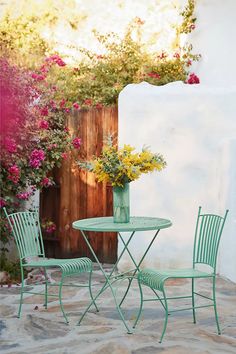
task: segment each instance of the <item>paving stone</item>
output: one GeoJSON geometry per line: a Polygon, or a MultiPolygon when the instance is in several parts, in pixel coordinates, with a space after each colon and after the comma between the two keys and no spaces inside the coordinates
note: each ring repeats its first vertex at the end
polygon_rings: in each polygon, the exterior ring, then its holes
{"type": "MultiPolygon", "coordinates": [[[[109,288],[104,292],[97,302],[100,311],[97,313],[93,306],[84,318],[80,326],[76,325],[80,317],[90,301],[89,293],[87,288],[75,288],[63,287],[64,307],[70,321],[69,326],[65,324],[57,298],[52,298],[46,310],[43,306],[43,296],[35,295],[26,295],[22,310],[22,319],[16,319],[19,303],[19,287],[15,286],[11,288],[4,287],[0,289],[0,330],[1,354],[153,354],[185,354],[189,353],[198,354],[236,354],[236,284],[221,278],[217,278],[217,297],[219,317],[223,335],[217,336],[213,308],[197,309],[197,323],[193,324],[191,311],[175,313],[170,316],[164,341],[160,345],[159,340],[163,326],[164,312],[160,302],[149,302],[145,303],[140,321],[133,335],[128,335],[116,311],[113,297],[109,288]],[[38,309],[34,310],[36,304],[38,309]]],[[[135,319],[139,309],[140,297],[137,282],[133,282],[132,287],[122,306],[127,323],[131,326],[135,319]]],[[[170,296],[182,294],[189,291],[190,282],[185,280],[181,282],[169,282],[167,288],[170,296]]],[[[102,275],[96,266],[93,280],[99,286],[92,289],[95,295],[104,280],[102,275]]],[[[203,280],[197,282],[199,293],[209,294],[209,281],[203,280]]],[[[119,282],[118,295],[121,301],[128,282],[119,282]]],[[[88,281],[85,274],[80,277],[71,277],[73,282],[80,281],[83,285],[88,281]]],[[[56,281],[60,279],[59,271],[52,271],[52,278],[56,281]]],[[[43,290],[44,286],[38,287],[34,285],[31,291],[43,290]]],[[[153,297],[153,293],[145,288],[144,294],[153,297]]],[[[50,288],[53,293],[57,294],[57,288],[50,288]]],[[[173,301],[173,307],[182,303],[173,301]]]]}

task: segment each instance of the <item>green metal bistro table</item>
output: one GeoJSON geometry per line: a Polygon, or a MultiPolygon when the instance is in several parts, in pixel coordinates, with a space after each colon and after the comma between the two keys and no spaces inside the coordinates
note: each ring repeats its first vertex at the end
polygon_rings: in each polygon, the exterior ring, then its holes
{"type": "Polygon", "coordinates": [[[170,220],[153,217],[131,217],[129,223],[113,223],[113,217],[100,217],[98,218],[91,218],[79,220],[72,223],[72,227],[81,231],[83,237],[93,256],[100,268],[105,279],[105,283],[83,313],[78,323],[78,326],[94,302],[107,288],[110,288],[115,301],[116,308],[123,323],[127,330],[127,333],[132,333],[125,319],[121,309],[121,306],[129,291],[133,279],[137,278],[137,272],[139,272],[141,264],[161,229],[170,227],[172,224],[170,220]],[[102,265],[98,259],[92,247],[86,234],[86,231],[103,232],[117,232],[119,238],[124,246],[116,262],[108,275],[106,273],[102,265]],[[141,231],[154,230],[154,235],[138,263],[132,255],[132,254],[128,247],[136,232],[141,231]],[[126,272],[114,274],[119,262],[126,251],[134,265],[134,268],[126,272]],[[118,303],[115,290],[113,284],[118,281],[123,279],[128,279],[129,283],[122,300],[118,303]],[[129,232],[130,234],[127,240],[122,235],[123,232],[129,232]]]}

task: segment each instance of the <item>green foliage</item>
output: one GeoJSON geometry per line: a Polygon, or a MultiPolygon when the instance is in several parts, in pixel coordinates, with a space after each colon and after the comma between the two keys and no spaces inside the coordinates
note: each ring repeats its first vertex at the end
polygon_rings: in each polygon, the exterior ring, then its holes
{"type": "Polygon", "coordinates": [[[103,45],[107,53],[102,56],[82,48],[81,51],[84,56],[82,61],[79,61],[75,67],[65,66],[62,70],[56,67],[49,73],[47,82],[50,87],[57,86],[57,91],[54,97],[59,101],[64,100],[66,103],[65,107],[70,108],[75,103],[84,108],[93,107],[109,106],[117,104],[118,96],[121,90],[127,85],[131,83],[138,83],[142,81],[148,82],[154,85],[163,85],[175,81],[186,81],[192,61],[199,60],[200,56],[192,54],[192,46],[190,45],[180,48],[176,52],[171,55],[164,53],[149,52],[142,40],[141,22],[135,19],[128,27],[123,38],[121,38],[116,34],[110,33],[106,35],[101,35],[94,31],[94,33],[99,43],[103,45]]]}
{"type": "Polygon", "coordinates": [[[181,11],[181,15],[183,19],[182,23],[179,28],[179,33],[190,33],[193,29],[194,31],[195,27],[196,17],[194,16],[195,4],[195,0],[188,0],[188,2],[186,6],[182,12],[181,11]]]}
{"type": "Polygon", "coordinates": [[[40,34],[37,29],[37,18],[28,18],[23,15],[16,18],[11,18],[9,14],[7,14],[0,23],[1,49],[1,56],[12,58],[12,60],[19,65],[26,67],[34,67],[36,61],[41,59],[49,49],[47,43],[40,34]]]}
{"type": "Polygon", "coordinates": [[[38,1],[20,0],[10,0],[5,10],[0,23],[1,51],[1,56],[10,58],[17,64],[29,68],[33,68],[46,56],[50,54],[56,43],[53,34],[58,25],[62,24],[73,31],[77,30],[80,22],[87,17],[82,13],[78,14],[76,1],[72,0],[42,0],[38,1]]]}

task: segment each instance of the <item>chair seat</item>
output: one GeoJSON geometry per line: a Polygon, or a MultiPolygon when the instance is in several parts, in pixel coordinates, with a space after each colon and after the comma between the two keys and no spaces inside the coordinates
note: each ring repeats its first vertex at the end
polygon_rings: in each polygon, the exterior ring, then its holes
{"type": "Polygon", "coordinates": [[[141,283],[150,287],[157,290],[163,290],[163,286],[165,281],[170,278],[200,278],[211,277],[214,275],[213,274],[201,271],[196,269],[190,268],[188,269],[171,269],[163,270],[145,269],[140,272],[138,276],[138,278],[141,283]]]}
{"type": "Polygon", "coordinates": [[[22,265],[25,267],[60,267],[65,276],[66,275],[76,273],[79,271],[83,272],[90,271],[92,268],[92,262],[89,258],[83,257],[84,258],[63,259],[49,259],[41,258],[43,259],[38,258],[38,260],[29,261],[29,262],[22,265]]]}

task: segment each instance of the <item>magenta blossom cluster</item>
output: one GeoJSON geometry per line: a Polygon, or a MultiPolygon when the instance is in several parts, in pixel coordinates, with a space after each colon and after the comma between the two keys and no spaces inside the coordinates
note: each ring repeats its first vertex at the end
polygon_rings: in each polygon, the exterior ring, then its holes
{"type": "Polygon", "coordinates": [[[57,64],[57,65],[62,67],[66,65],[66,64],[61,58],[59,55],[55,54],[45,59],[45,63],[41,66],[40,71],[40,73],[35,73],[34,71],[31,75],[32,78],[37,81],[42,81],[46,79],[46,76],[50,69],[50,68],[53,64],[57,64]]]}
{"type": "Polygon", "coordinates": [[[43,150],[42,149],[36,150],[38,149],[34,149],[31,154],[30,159],[30,165],[32,168],[36,168],[36,169],[40,167],[42,163],[45,159],[45,154],[43,150]]]}
{"type": "Polygon", "coordinates": [[[48,187],[52,185],[53,183],[51,179],[47,177],[44,177],[41,182],[41,185],[44,187],[48,187]]]}
{"type": "Polygon", "coordinates": [[[15,184],[17,184],[20,178],[20,168],[15,164],[11,166],[8,169],[8,179],[12,181],[15,184]]]}
{"type": "Polygon", "coordinates": [[[81,108],[79,104],[78,104],[76,101],[73,105],[74,108],[78,110],[81,108]]]}
{"type": "Polygon", "coordinates": [[[56,225],[53,221],[49,220],[44,220],[42,223],[42,228],[46,233],[50,234],[54,232],[55,230],[56,232],[56,225]]]}
{"type": "Polygon", "coordinates": [[[200,82],[200,78],[199,80],[198,76],[193,73],[191,73],[187,81],[188,84],[199,84],[200,82]]]}
{"type": "Polygon", "coordinates": [[[45,229],[46,232],[49,233],[54,233],[52,232],[56,231],[56,225],[54,224],[47,226],[45,229]]]}
{"type": "Polygon", "coordinates": [[[48,121],[44,120],[41,120],[39,123],[39,128],[41,129],[45,129],[45,130],[49,129],[49,125],[48,121]]]}
{"type": "Polygon", "coordinates": [[[17,146],[15,140],[11,138],[7,137],[6,136],[4,143],[6,150],[10,153],[15,153],[17,150],[17,146]]]}
{"type": "Polygon", "coordinates": [[[73,139],[72,143],[74,147],[74,148],[79,149],[81,145],[81,139],[77,137],[73,139]]]}
{"type": "Polygon", "coordinates": [[[32,197],[33,191],[29,191],[27,192],[21,192],[16,195],[17,198],[21,200],[28,200],[31,195],[32,197]]]}
{"type": "Polygon", "coordinates": [[[48,116],[48,112],[49,114],[48,109],[47,107],[43,107],[40,111],[40,114],[43,116],[48,116]]]}
{"type": "Polygon", "coordinates": [[[59,66],[65,66],[66,64],[61,58],[59,55],[55,54],[53,55],[52,55],[44,60],[46,61],[46,62],[50,64],[53,63],[57,64],[59,66]]]}

